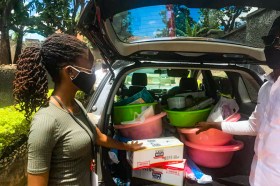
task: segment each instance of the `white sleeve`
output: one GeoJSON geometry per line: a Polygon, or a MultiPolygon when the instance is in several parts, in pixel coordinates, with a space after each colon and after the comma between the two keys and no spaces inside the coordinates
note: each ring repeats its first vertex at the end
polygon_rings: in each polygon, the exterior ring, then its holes
{"type": "Polygon", "coordinates": [[[264,113],[263,112],[264,106],[266,103],[267,91],[268,93],[269,87],[268,89],[269,84],[267,83],[266,83],[260,88],[258,96],[258,103],[256,106],[254,111],[251,115],[248,120],[244,121],[232,122],[222,122],[221,127],[224,132],[235,135],[247,135],[256,136],[258,132],[258,130],[260,126],[260,121],[261,119],[260,114],[264,113]]]}
{"type": "Polygon", "coordinates": [[[222,122],[221,127],[224,132],[235,135],[245,135],[256,136],[257,134],[258,129],[259,125],[259,116],[261,104],[258,104],[257,105],[254,112],[251,115],[248,120],[235,122],[222,122]]]}
{"type": "Polygon", "coordinates": [[[250,124],[250,120],[244,120],[246,121],[232,122],[222,122],[221,128],[222,126],[222,131],[223,131],[230,134],[237,135],[246,135],[255,136],[257,135],[257,131],[254,125],[253,126],[251,122],[250,124]]]}

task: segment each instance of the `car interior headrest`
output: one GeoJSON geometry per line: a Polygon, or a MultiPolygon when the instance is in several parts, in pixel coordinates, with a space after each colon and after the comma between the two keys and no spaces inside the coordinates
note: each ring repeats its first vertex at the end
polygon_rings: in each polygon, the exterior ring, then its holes
{"type": "Polygon", "coordinates": [[[181,91],[198,91],[198,84],[196,79],[195,78],[191,78],[183,77],[180,80],[180,82],[179,86],[181,91]]]}
{"type": "Polygon", "coordinates": [[[133,86],[147,86],[147,74],[145,73],[133,73],[132,78],[132,82],[131,82],[133,86]]]}

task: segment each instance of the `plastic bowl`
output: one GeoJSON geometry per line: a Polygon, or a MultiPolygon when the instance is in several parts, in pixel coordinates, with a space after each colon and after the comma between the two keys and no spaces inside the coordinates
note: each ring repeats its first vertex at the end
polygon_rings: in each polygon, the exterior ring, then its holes
{"type": "Polygon", "coordinates": [[[194,127],[195,124],[200,121],[205,121],[207,118],[212,108],[213,107],[210,107],[205,109],[193,111],[173,111],[164,109],[167,114],[170,121],[170,124],[177,127],[194,127]]]}
{"type": "Polygon", "coordinates": [[[232,140],[229,144],[222,146],[208,146],[195,144],[185,140],[184,143],[188,148],[188,155],[195,163],[204,167],[213,168],[219,168],[224,167],[230,163],[232,159],[234,152],[242,149],[244,145],[243,142],[239,141],[232,140]]]}
{"type": "Polygon", "coordinates": [[[151,105],[155,106],[157,103],[154,102],[154,103],[135,104],[134,104],[123,106],[114,106],[114,109],[113,120],[115,124],[119,124],[123,121],[129,121],[134,120],[135,114],[135,113],[140,114],[151,105]]]}
{"type": "Polygon", "coordinates": [[[187,128],[177,128],[178,132],[185,137],[186,137],[187,140],[195,144],[201,145],[216,146],[224,145],[230,142],[233,138],[233,136],[231,135],[216,129],[210,129],[206,131],[196,134],[196,132],[200,129],[196,128],[189,129],[187,128]]]}
{"type": "Polygon", "coordinates": [[[161,118],[165,116],[166,114],[167,113],[163,112],[159,114],[158,114],[147,119],[142,123],[141,122],[132,124],[124,125],[114,125],[114,129],[118,129],[122,136],[135,140],[146,139],[153,138],[157,138],[161,136],[162,132],[162,122],[161,118]]]}

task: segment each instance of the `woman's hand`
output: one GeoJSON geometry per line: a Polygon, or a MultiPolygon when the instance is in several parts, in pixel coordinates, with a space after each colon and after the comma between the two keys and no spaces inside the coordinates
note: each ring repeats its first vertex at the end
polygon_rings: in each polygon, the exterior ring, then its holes
{"type": "Polygon", "coordinates": [[[212,128],[214,128],[220,130],[221,130],[221,123],[219,122],[199,122],[194,126],[199,128],[199,130],[195,133],[198,134],[202,132],[206,131],[212,128]]]}
{"type": "Polygon", "coordinates": [[[122,142],[120,142],[104,134],[96,127],[97,136],[96,137],[96,141],[97,145],[99,145],[103,147],[112,148],[120,150],[133,151],[140,150],[145,148],[146,147],[142,146],[142,143],[138,143],[138,141],[132,141],[131,144],[126,143],[122,142]]]}
{"type": "Polygon", "coordinates": [[[128,145],[128,149],[126,150],[130,151],[134,151],[141,150],[146,148],[147,147],[143,146],[142,147],[143,143],[138,143],[138,141],[133,141],[129,144],[126,145],[128,145]]]}

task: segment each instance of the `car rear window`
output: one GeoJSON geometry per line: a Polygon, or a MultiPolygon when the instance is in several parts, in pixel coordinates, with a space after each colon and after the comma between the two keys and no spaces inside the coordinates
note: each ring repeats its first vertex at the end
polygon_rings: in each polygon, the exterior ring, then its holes
{"type": "Polygon", "coordinates": [[[189,8],[184,5],[176,4],[171,4],[167,5],[162,5],[143,7],[119,13],[113,16],[112,25],[117,35],[121,41],[130,43],[141,40],[145,40],[169,38],[183,38],[198,37],[219,38],[221,34],[230,32],[245,25],[246,21],[245,16],[257,10],[257,8],[249,7],[226,7],[218,10],[216,9],[209,9],[189,8]]]}

